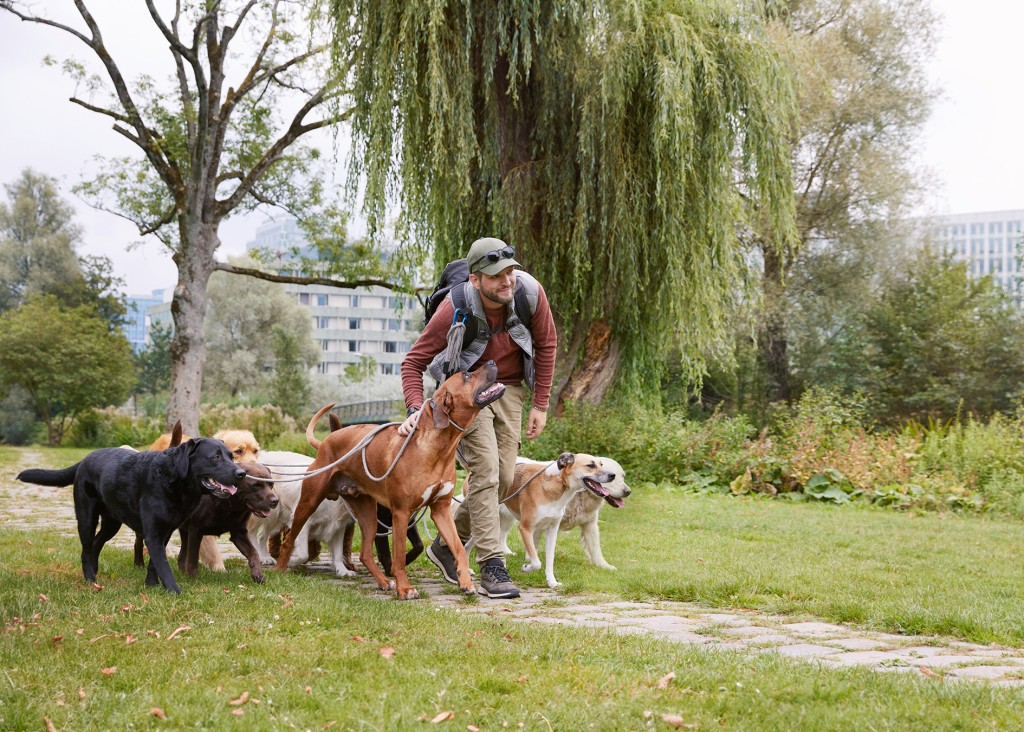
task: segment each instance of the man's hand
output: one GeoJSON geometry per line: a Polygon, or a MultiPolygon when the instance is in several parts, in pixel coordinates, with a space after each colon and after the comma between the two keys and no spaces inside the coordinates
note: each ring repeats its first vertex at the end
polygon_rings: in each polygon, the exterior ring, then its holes
{"type": "Polygon", "coordinates": [[[404,437],[408,436],[415,430],[422,412],[422,408],[409,415],[405,421],[398,427],[398,434],[404,437]]]}
{"type": "Polygon", "coordinates": [[[543,431],[546,424],[547,411],[536,408],[531,408],[528,419],[526,433],[527,439],[534,439],[540,436],[543,431]]]}

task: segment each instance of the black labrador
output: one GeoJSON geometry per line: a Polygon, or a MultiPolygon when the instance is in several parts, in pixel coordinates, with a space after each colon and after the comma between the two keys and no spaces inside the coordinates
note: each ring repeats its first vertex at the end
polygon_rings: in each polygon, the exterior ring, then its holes
{"type": "Polygon", "coordinates": [[[246,474],[236,466],[224,442],[208,438],[195,438],[177,447],[160,452],[134,452],[120,448],[103,448],[92,452],[76,465],[60,470],[31,469],[19,472],[18,481],[56,487],[74,485],[74,501],[79,536],[82,546],[81,559],[85,580],[95,581],[98,568],[98,557],[103,546],[125,524],[142,535],[150,556],[145,585],[154,586],[161,582],[167,591],[180,595],[180,590],[166,557],[166,545],[172,533],[197,507],[203,495],[225,498],[235,493],[237,484],[246,474]]]}
{"type": "Polygon", "coordinates": [[[250,514],[266,517],[280,502],[273,490],[273,483],[253,479],[260,478],[268,479],[272,477],[270,471],[262,464],[250,462],[239,462],[238,467],[244,470],[246,475],[239,483],[237,492],[225,499],[218,499],[208,495],[202,497],[196,510],[179,528],[181,547],[178,557],[179,570],[191,577],[197,577],[200,545],[203,536],[228,533],[231,541],[247,560],[252,578],[257,583],[264,583],[259,556],[249,537],[248,526],[250,514]]]}

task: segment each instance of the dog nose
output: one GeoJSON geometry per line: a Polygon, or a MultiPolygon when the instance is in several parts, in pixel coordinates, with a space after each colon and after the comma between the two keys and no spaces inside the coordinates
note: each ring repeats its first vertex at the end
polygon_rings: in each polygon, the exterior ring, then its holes
{"type": "Polygon", "coordinates": [[[236,480],[240,480],[242,478],[246,475],[245,471],[240,468],[236,468],[234,471],[234,476],[236,480]]]}
{"type": "Polygon", "coordinates": [[[279,500],[276,496],[273,496],[269,501],[271,508],[273,508],[277,507],[280,501],[279,500]]]}
{"type": "Polygon", "coordinates": [[[625,496],[629,496],[631,494],[631,490],[627,485],[624,489],[624,494],[625,496]]]}

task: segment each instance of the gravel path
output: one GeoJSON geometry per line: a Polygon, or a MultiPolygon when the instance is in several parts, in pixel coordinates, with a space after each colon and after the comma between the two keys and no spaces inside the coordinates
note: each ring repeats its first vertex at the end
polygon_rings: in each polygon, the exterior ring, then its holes
{"type": "MultiPolygon", "coordinates": [[[[547,589],[527,589],[519,599],[504,601],[482,599],[467,604],[455,588],[439,579],[419,577],[413,582],[428,601],[456,612],[527,622],[594,628],[625,634],[645,634],[672,642],[754,653],[774,653],[827,667],[866,666],[880,672],[919,673],[936,679],[979,680],[1002,686],[1024,686],[1024,648],[967,643],[943,637],[893,635],[823,622],[794,622],[792,617],[774,616],[748,610],[716,611],[692,603],[615,601],[595,596],[566,595],[547,589]]],[[[75,518],[69,489],[23,485],[14,480],[17,469],[0,471],[0,528],[47,529],[75,535],[75,518]]],[[[353,579],[337,579],[339,583],[359,588],[387,601],[393,595],[377,591],[374,583],[366,576],[353,579]]],[[[135,534],[123,529],[110,543],[131,550],[135,534]]],[[[240,557],[239,552],[223,537],[220,544],[225,557],[240,557]]],[[[324,561],[309,566],[312,571],[330,573],[329,565],[324,561]]],[[[24,451],[22,468],[32,464],[38,455],[24,451]]],[[[169,552],[178,553],[173,539],[169,552]]]]}

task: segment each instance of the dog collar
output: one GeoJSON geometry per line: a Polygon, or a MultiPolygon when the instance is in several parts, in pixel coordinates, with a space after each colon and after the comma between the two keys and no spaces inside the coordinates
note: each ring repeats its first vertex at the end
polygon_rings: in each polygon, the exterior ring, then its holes
{"type": "MultiPolygon", "coordinates": [[[[460,426],[453,420],[449,417],[449,421],[451,425],[461,432],[465,432],[466,428],[460,426]]],[[[432,398],[426,401],[429,403],[433,411],[436,409],[432,398]]]]}

